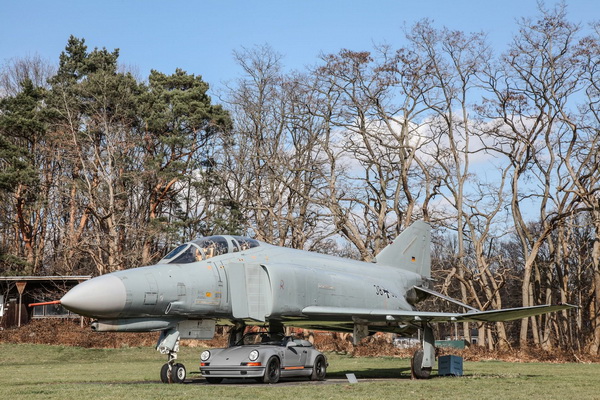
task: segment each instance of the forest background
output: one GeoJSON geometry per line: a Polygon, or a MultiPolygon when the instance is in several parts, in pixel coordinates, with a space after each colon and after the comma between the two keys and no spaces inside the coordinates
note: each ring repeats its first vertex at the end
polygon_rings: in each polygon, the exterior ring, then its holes
{"type": "Polygon", "coordinates": [[[239,49],[233,55],[243,74],[220,91],[217,102],[207,94],[209,86],[201,77],[179,69],[170,75],[154,70],[144,79],[118,62],[119,50],[88,49],[83,38],[70,36],[56,66],[35,56],[9,60],[0,71],[0,275],[96,275],[153,263],[175,245],[204,234],[245,234],[270,243],[368,261],[414,219],[426,219],[434,228],[432,258],[436,289],[475,307],[489,309],[563,302],[580,305],[578,310],[525,319],[517,323],[470,326],[479,330],[479,344],[492,348],[539,346],[545,349],[559,348],[597,355],[600,350],[600,24],[581,25],[570,22],[564,4],[549,8],[540,6],[537,18],[520,20],[517,33],[505,52],[495,55],[483,33],[467,33],[437,26],[427,19],[406,28],[405,46],[378,45],[370,51],[341,50],[334,54],[323,54],[312,67],[286,73],[281,55],[267,45],[239,49]]]}

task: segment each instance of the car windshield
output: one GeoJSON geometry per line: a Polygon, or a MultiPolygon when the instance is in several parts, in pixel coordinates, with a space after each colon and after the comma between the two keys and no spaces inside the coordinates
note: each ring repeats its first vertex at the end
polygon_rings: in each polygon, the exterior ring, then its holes
{"type": "Polygon", "coordinates": [[[236,343],[237,346],[250,345],[271,345],[284,346],[289,338],[281,334],[272,334],[265,332],[255,332],[253,333],[249,333],[243,336],[241,340],[236,343]]]}

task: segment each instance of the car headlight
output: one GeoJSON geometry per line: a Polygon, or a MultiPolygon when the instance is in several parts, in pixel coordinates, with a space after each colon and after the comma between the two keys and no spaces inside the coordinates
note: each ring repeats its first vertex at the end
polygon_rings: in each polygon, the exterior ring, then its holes
{"type": "Polygon", "coordinates": [[[209,359],[211,355],[210,351],[206,350],[202,352],[200,356],[201,361],[205,361],[209,359]]]}
{"type": "Polygon", "coordinates": [[[250,361],[256,361],[258,359],[259,355],[259,351],[258,350],[254,350],[252,351],[251,351],[248,357],[250,361]]]}

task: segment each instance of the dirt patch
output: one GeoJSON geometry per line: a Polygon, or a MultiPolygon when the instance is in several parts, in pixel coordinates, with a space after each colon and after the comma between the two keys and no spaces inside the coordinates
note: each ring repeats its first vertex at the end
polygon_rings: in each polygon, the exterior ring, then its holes
{"type": "Polygon", "coordinates": [[[355,356],[363,356],[367,357],[374,356],[385,356],[410,357],[414,353],[414,349],[406,348],[399,348],[394,346],[390,338],[385,334],[369,336],[361,341],[358,345],[354,345],[352,335],[348,334],[328,332],[314,332],[313,334],[315,347],[322,351],[329,351],[348,354],[355,356]]]}
{"type": "Polygon", "coordinates": [[[444,348],[438,349],[438,355],[452,354],[460,356],[467,361],[476,361],[499,360],[510,362],[534,362],[557,363],[577,362],[588,363],[600,363],[600,356],[594,356],[586,354],[571,352],[559,349],[555,349],[550,351],[535,347],[524,349],[516,348],[512,349],[491,351],[478,346],[471,346],[463,350],[444,348]]]}
{"type": "MultiPolygon", "coordinates": [[[[159,336],[159,332],[146,332],[142,333],[130,332],[93,332],[89,326],[81,327],[79,320],[59,319],[46,319],[44,320],[34,320],[20,328],[10,329],[0,331],[0,343],[23,343],[57,345],[75,346],[87,348],[114,348],[148,346],[156,346],[159,336]]],[[[224,346],[226,342],[225,336],[221,335],[212,341],[195,341],[181,340],[182,346],[197,347],[204,346],[213,347],[224,346]]]]}
{"type": "MultiPolygon", "coordinates": [[[[485,348],[473,345],[464,349],[446,348],[437,348],[437,355],[457,355],[468,361],[498,360],[510,362],[543,362],[558,363],[575,362],[600,363],[600,356],[592,356],[587,354],[570,352],[559,349],[549,351],[534,347],[523,349],[518,348],[494,351],[490,351],[485,348]]],[[[388,334],[376,334],[363,339],[357,347],[352,343],[352,335],[326,332],[314,332],[314,346],[322,351],[331,351],[355,356],[376,357],[386,356],[406,358],[411,358],[417,348],[399,348],[394,346],[388,334]]]]}
{"type": "Polygon", "coordinates": [[[79,320],[75,321],[66,319],[49,319],[45,320],[34,320],[22,327],[0,331],[0,342],[9,343],[24,343],[75,346],[89,348],[110,348],[131,347],[155,345],[158,338],[158,333],[126,333],[114,332],[98,333],[94,332],[87,326],[82,328],[79,323],[79,320]]]}

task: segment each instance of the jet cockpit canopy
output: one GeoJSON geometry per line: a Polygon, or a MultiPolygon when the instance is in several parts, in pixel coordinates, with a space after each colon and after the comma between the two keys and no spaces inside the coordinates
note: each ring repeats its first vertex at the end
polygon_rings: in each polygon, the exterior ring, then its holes
{"type": "Polygon", "coordinates": [[[257,240],[240,236],[208,236],[180,245],[170,252],[162,259],[157,264],[181,264],[207,260],[214,257],[229,253],[244,251],[261,245],[257,240]]]}

